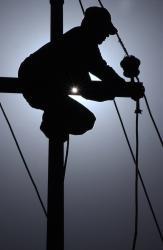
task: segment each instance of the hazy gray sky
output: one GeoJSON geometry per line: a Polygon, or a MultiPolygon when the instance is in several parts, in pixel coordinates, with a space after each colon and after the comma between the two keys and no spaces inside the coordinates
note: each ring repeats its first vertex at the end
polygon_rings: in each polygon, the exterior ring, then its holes
{"type": "MultiPolygon", "coordinates": [[[[65,184],[65,250],[122,250],[131,249],[134,229],[134,166],[112,101],[98,103],[77,98],[95,114],[97,120],[93,130],[81,136],[70,136],[70,149],[65,184]]],[[[19,249],[24,250],[46,250],[46,220],[7,126],[2,114],[0,112],[0,196],[1,200],[0,211],[0,249],[5,250],[19,249]]],[[[162,48],[163,38],[162,26],[163,16],[163,0],[103,0],[104,5],[112,12],[112,19],[128,49],[130,54],[137,56],[142,61],[140,78],[144,84],[149,102],[161,134],[163,134],[163,116],[162,112],[163,102],[163,76],[162,72],[163,60],[162,48]]],[[[29,54],[49,41],[50,33],[50,9],[49,2],[45,0],[0,0],[0,76],[16,76],[20,64],[29,54]]],[[[21,95],[11,94],[0,94],[0,99],[7,113],[30,169],[36,181],[45,205],[47,192],[47,177],[48,141],[39,129],[42,112],[31,108],[26,102],[21,95]]],[[[140,118],[140,169],[146,185],[162,230],[163,232],[163,204],[162,200],[163,158],[162,150],[146,108],[143,99],[140,104],[143,112],[140,118]]],[[[143,192],[140,186],[140,206],[138,242],[137,249],[142,250],[159,250],[163,248],[143,192]]],[[[123,72],[119,65],[124,53],[118,42],[116,37],[110,37],[101,47],[102,55],[113,68],[122,76],[123,72]]],[[[130,99],[116,98],[117,102],[121,112],[132,144],[135,149],[135,103],[130,99]]],[[[65,0],[64,9],[64,32],[74,26],[79,25],[82,19],[82,12],[77,0],[65,0]]],[[[83,0],[84,7],[97,5],[98,1],[83,0]]]]}

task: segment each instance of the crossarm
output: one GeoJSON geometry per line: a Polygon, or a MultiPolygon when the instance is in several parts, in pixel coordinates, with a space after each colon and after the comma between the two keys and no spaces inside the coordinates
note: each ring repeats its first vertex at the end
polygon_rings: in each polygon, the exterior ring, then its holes
{"type": "Polygon", "coordinates": [[[18,78],[8,77],[0,77],[0,93],[22,93],[21,86],[20,82],[18,78]]]}

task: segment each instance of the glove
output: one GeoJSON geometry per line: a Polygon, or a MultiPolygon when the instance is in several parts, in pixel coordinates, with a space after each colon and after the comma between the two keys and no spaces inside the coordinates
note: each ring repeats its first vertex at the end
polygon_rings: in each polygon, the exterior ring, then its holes
{"type": "Polygon", "coordinates": [[[130,97],[134,100],[136,101],[143,97],[144,95],[145,89],[142,83],[139,83],[125,82],[125,84],[121,84],[113,87],[114,91],[116,97],[130,97]]]}
{"type": "Polygon", "coordinates": [[[145,89],[142,83],[134,83],[132,84],[131,82],[132,87],[131,85],[131,91],[130,89],[131,94],[131,98],[136,101],[143,97],[144,95],[145,89]]]}

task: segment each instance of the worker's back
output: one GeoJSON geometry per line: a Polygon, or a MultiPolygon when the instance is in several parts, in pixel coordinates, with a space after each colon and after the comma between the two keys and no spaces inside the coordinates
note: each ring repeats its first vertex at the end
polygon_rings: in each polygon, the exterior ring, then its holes
{"type": "Polygon", "coordinates": [[[91,71],[91,66],[94,62],[93,51],[97,49],[91,45],[84,35],[80,27],[77,27],[67,32],[54,44],[48,43],[32,54],[24,60],[20,67],[19,72],[19,78],[22,78],[26,80],[23,87],[24,91],[24,95],[27,100],[33,107],[42,109],[42,104],[50,98],[55,98],[63,96],[68,94],[69,90],[74,83],[78,84],[79,86],[91,80],[90,79],[88,72],[91,71]],[[43,103],[41,104],[41,99],[43,103]]]}

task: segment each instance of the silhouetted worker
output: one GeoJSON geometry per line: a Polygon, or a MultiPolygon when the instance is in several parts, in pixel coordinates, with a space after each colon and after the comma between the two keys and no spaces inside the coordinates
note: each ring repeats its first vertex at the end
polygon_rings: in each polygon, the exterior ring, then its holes
{"type": "Polygon", "coordinates": [[[93,113],[76,101],[70,97],[72,87],[78,88],[78,94],[87,99],[98,101],[112,100],[116,97],[130,97],[135,100],[143,97],[144,91],[144,87],[127,83],[103,60],[98,47],[106,38],[117,33],[117,29],[112,25],[110,13],[104,8],[98,7],[91,7],[86,10],[84,18],[82,21],[81,26],[73,28],[64,34],[54,43],[48,43],[32,54],[22,63],[19,69],[19,78],[26,82],[23,86],[23,95],[30,105],[35,108],[44,110],[43,120],[40,128],[48,138],[60,139],[65,141],[67,134],[82,134],[93,128],[96,119],[93,113]],[[91,81],[89,72],[101,79],[101,81],[91,81]]]}

